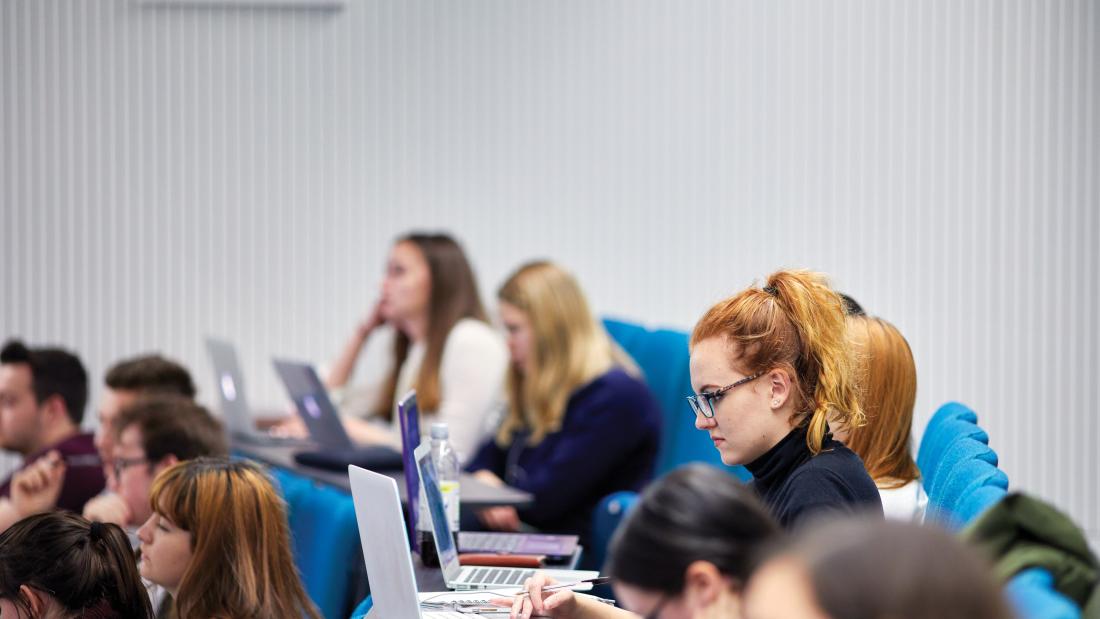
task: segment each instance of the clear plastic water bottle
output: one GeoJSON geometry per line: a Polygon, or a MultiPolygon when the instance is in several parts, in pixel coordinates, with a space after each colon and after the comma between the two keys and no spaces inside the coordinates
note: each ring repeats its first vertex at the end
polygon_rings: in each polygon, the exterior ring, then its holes
{"type": "Polygon", "coordinates": [[[440,486],[450,526],[453,533],[457,533],[459,529],[460,503],[460,488],[459,481],[460,471],[459,458],[449,440],[449,430],[446,423],[433,423],[431,427],[431,447],[432,459],[437,471],[440,486]]]}

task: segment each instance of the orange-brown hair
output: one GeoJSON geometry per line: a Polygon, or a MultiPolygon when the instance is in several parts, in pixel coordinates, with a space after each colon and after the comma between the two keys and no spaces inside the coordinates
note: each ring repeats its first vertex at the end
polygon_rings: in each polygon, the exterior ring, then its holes
{"type": "MultiPolygon", "coordinates": [[[[410,243],[417,247],[427,263],[430,276],[429,312],[425,352],[415,384],[420,410],[437,412],[442,398],[439,373],[447,337],[455,323],[464,318],[472,318],[488,323],[487,315],[481,302],[475,276],[460,245],[448,235],[412,233],[398,239],[395,244],[410,243]]],[[[408,355],[410,341],[407,335],[398,331],[395,338],[393,352],[394,364],[375,405],[377,414],[387,420],[392,419],[399,370],[408,355]]]]}
{"type": "Polygon", "coordinates": [[[724,337],[734,346],[735,364],[748,375],[777,369],[785,371],[792,382],[796,413],[790,422],[807,426],[807,443],[812,453],[820,453],[829,419],[837,419],[854,428],[863,424],[864,418],[854,381],[845,335],[846,326],[842,299],[828,284],[824,276],[810,271],[786,270],[770,274],[764,289],[752,287],[715,305],[702,317],[693,330],[691,344],[715,337],[724,337]]]}
{"type": "Polygon", "coordinates": [[[882,319],[864,316],[851,316],[847,319],[849,341],[853,356],[859,369],[858,375],[861,388],[861,403],[868,420],[866,426],[850,429],[846,444],[862,458],[869,474],[882,487],[900,487],[920,477],[920,472],[912,457],[910,449],[911,428],[917,388],[915,363],[908,342],[893,325],[882,319]]]}
{"type": "Polygon", "coordinates": [[[183,619],[274,617],[307,617],[320,619],[320,615],[306,594],[292,558],[285,505],[264,473],[251,463],[220,458],[200,458],[179,463],[165,470],[154,481],[151,492],[151,504],[154,511],[191,534],[192,558],[183,575],[175,601],[176,616],[183,619]]]}

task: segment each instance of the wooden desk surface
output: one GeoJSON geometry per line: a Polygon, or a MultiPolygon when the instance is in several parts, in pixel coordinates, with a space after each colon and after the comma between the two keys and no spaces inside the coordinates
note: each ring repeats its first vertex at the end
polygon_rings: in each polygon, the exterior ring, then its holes
{"type": "MultiPolygon", "coordinates": [[[[267,465],[283,468],[316,481],[350,492],[350,486],[347,474],[318,468],[302,466],[295,461],[293,456],[301,447],[281,445],[262,445],[235,443],[232,447],[233,452],[267,465]]],[[[460,494],[463,507],[479,508],[483,507],[502,506],[524,507],[532,504],[532,496],[528,493],[509,487],[493,487],[464,472],[460,478],[460,494]]],[[[402,503],[407,503],[405,483],[402,471],[382,471],[381,473],[396,480],[402,503]]]]}

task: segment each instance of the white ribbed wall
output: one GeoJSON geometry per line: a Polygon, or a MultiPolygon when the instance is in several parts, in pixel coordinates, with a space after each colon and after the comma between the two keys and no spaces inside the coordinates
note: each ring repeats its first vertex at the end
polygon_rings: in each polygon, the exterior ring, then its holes
{"type": "Polygon", "coordinates": [[[488,297],[512,267],[531,257],[554,257],[579,273],[598,311],[687,328],[710,303],[781,266],[809,266],[832,273],[839,287],[899,326],[911,341],[920,369],[919,426],[946,399],[960,399],[977,409],[1014,485],[1053,499],[1100,538],[1096,403],[1100,398],[1098,317],[1100,5],[1087,1],[736,2],[729,0],[349,1],[338,11],[106,1],[8,0],[0,3],[0,204],[2,211],[0,334],[67,344],[82,352],[98,382],[111,360],[154,348],[186,361],[213,395],[201,339],[206,332],[230,336],[242,346],[255,401],[278,405],[281,394],[267,361],[271,353],[328,359],[374,296],[388,241],[413,226],[449,229],[465,240],[488,297]]]}

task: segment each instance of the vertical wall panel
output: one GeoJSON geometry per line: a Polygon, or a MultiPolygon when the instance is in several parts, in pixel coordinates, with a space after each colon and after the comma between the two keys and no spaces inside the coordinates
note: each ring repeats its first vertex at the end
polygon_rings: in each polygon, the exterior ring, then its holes
{"type": "Polygon", "coordinates": [[[188,362],[209,402],[213,390],[201,336],[226,335],[241,345],[253,399],[266,406],[283,404],[268,358],[274,353],[326,361],[374,300],[388,243],[400,231],[422,227],[452,230],[465,241],[487,297],[520,261],[549,255],[576,270],[600,312],[686,328],[712,302],[781,266],[808,266],[831,272],[838,286],[901,328],[912,344],[920,372],[918,427],[944,400],[961,399],[977,409],[1014,484],[1055,500],[1100,537],[1095,405],[1100,399],[1098,156],[1098,7],[1094,1],[983,0],[780,2],[563,0],[555,3],[412,0],[350,1],[339,10],[170,5],[124,0],[14,0],[0,3],[0,135],[1,335],[68,344],[82,353],[97,380],[113,359],[155,349],[188,362]]]}

